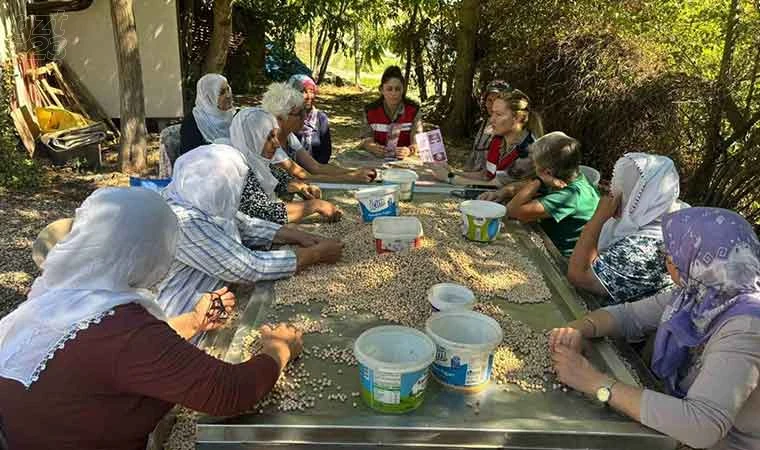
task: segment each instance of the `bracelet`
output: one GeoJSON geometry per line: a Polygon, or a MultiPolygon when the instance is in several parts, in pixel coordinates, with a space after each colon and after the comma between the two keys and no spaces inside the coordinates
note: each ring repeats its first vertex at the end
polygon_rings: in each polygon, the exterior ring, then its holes
{"type": "Polygon", "coordinates": [[[595,322],[592,320],[587,316],[585,318],[584,316],[584,321],[590,324],[592,328],[592,333],[591,338],[593,338],[597,337],[597,328],[595,322]]]}

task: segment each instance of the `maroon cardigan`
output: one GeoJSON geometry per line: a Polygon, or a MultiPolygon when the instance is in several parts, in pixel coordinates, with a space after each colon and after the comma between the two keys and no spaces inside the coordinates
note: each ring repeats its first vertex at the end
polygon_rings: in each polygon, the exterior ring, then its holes
{"type": "Polygon", "coordinates": [[[279,375],[278,365],[270,356],[260,355],[243,364],[232,365],[213,358],[181,338],[164,322],[157,320],[136,303],[117,307],[115,314],[82,331],[50,360],[38,380],[27,389],[15,380],[0,378],[0,418],[10,450],[145,450],[148,435],[175,403],[209,414],[221,416],[239,414],[251,409],[274,385],[279,375]]]}

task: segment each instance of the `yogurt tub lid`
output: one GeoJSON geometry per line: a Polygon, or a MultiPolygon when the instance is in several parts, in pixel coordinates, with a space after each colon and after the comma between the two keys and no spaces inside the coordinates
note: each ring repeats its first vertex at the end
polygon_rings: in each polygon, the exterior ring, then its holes
{"type": "Polygon", "coordinates": [[[399,185],[383,185],[383,186],[360,189],[354,193],[358,197],[367,197],[397,193],[399,190],[399,185]]]}
{"type": "Polygon", "coordinates": [[[454,311],[444,311],[432,315],[426,322],[425,328],[427,332],[436,343],[444,347],[476,352],[490,352],[502,342],[503,332],[499,324],[492,318],[478,312],[466,310],[456,310],[454,311]]]}
{"type": "Polygon", "coordinates": [[[468,200],[459,204],[459,208],[461,212],[478,217],[493,218],[500,218],[506,215],[506,207],[499,203],[481,200],[468,200]]]}
{"type": "Polygon", "coordinates": [[[453,305],[469,305],[475,303],[475,295],[471,290],[464,286],[453,283],[439,283],[434,285],[428,290],[427,294],[429,302],[439,310],[443,310],[446,306],[453,305]]]}
{"type": "Polygon", "coordinates": [[[428,368],[435,359],[436,348],[434,342],[424,333],[413,328],[394,325],[387,325],[372,328],[365,331],[358,337],[354,344],[354,353],[357,359],[361,364],[374,369],[380,369],[385,371],[408,372],[414,372],[428,368]]]}
{"type": "Polygon", "coordinates": [[[415,171],[408,169],[388,169],[383,172],[383,180],[391,182],[413,182],[418,180],[419,176],[415,171]]]}

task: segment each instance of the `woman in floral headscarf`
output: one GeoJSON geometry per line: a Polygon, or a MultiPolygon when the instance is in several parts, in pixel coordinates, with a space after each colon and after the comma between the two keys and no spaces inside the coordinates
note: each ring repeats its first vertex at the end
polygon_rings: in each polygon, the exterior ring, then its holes
{"type": "MultiPolygon", "coordinates": [[[[643,424],[696,448],[727,449],[760,449],[760,392],[757,388],[760,377],[760,243],[750,224],[735,212],[717,208],[688,208],[664,216],[662,227],[667,268],[678,288],[641,301],[603,308],[552,332],[549,341],[558,380],[577,390],[592,395],[643,424]],[[630,341],[638,341],[656,330],[655,346],[651,370],[663,381],[667,391],[663,393],[624,384],[595,369],[581,353],[584,339],[618,335],[630,341]]],[[[615,209],[615,203],[605,198],[602,208],[615,209]]]]}
{"type": "Polygon", "coordinates": [[[508,83],[503,80],[494,80],[489,83],[483,91],[480,100],[481,116],[475,125],[476,132],[475,132],[472,150],[465,164],[465,171],[480,171],[485,169],[487,153],[494,135],[489,128],[489,119],[493,112],[492,107],[498,93],[511,91],[512,87],[508,83]]]}
{"type": "Polygon", "coordinates": [[[318,91],[317,86],[313,79],[307,75],[301,74],[296,74],[289,79],[288,85],[304,94],[304,111],[305,115],[303,127],[300,131],[295,133],[304,149],[309,152],[314,159],[322,164],[328,164],[332,153],[332,144],[328,118],[325,112],[317,109],[314,103],[315,98],[318,91]]]}

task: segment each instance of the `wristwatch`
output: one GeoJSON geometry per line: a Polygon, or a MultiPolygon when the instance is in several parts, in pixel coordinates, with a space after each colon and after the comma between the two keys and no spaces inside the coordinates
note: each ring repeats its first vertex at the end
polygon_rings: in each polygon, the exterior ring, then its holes
{"type": "Polygon", "coordinates": [[[617,380],[609,376],[603,385],[597,389],[596,393],[596,397],[599,402],[606,404],[610,401],[612,393],[612,388],[617,382],[617,380]]]}
{"type": "Polygon", "coordinates": [[[453,184],[454,176],[455,178],[455,173],[453,172],[449,172],[447,178],[448,185],[449,184],[453,184]]]}

